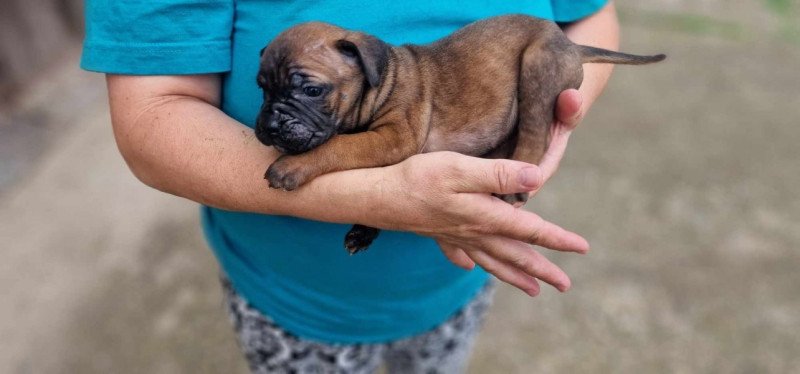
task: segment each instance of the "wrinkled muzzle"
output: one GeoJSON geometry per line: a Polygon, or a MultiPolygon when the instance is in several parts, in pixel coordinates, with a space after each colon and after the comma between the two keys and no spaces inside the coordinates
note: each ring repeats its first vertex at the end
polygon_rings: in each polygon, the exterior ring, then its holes
{"type": "Polygon", "coordinates": [[[256,136],[260,142],[266,145],[271,145],[283,153],[294,154],[306,152],[320,145],[329,139],[335,132],[334,126],[322,126],[318,124],[311,123],[307,118],[300,118],[294,113],[288,113],[278,109],[274,109],[267,113],[261,113],[258,118],[255,130],[256,136]]]}

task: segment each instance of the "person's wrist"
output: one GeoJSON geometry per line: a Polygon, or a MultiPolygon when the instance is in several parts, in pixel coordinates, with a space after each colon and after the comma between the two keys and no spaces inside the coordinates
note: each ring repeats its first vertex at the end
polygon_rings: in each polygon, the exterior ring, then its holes
{"type": "Polygon", "coordinates": [[[367,188],[362,195],[357,197],[358,201],[354,205],[353,213],[355,217],[354,222],[360,224],[381,228],[393,228],[393,222],[392,217],[396,218],[397,212],[397,199],[399,194],[398,187],[401,181],[399,179],[394,166],[362,169],[363,173],[360,177],[358,183],[362,183],[367,188]]]}

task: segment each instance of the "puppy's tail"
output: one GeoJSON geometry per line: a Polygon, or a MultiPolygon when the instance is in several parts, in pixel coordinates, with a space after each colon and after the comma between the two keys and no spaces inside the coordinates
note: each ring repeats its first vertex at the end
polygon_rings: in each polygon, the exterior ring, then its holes
{"type": "Polygon", "coordinates": [[[577,45],[582,58],[582,63],[608,63],[617,64],[638,65],[654,63],[665,59],[666,55],[662,54],[647,56],[633,55],[604,49],[581,45],[577,45]]]}

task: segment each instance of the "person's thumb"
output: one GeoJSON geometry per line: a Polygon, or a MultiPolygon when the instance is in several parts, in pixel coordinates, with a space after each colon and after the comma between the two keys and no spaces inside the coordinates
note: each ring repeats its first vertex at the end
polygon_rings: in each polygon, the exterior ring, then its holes
{"type": "Polygon", "coordinates": [[[556,112],[556,121],[559,122],[563,129],[568,131],[574,129],[581,120],[582,118],[582,105],[583,101],[581,93],[577,90],[573,89],[569,89],[560,93],[557,100],[555,114],[556,112]]]}
{"type": "Polygon", "coordinates": [[[465,169],[455,177],[460,179],[458,192],[509,194],[534,191],[541,187],[543,180],[542,171],[535,165],[513,160],[499,159],[474,159],[469,168],[465,169]]]}

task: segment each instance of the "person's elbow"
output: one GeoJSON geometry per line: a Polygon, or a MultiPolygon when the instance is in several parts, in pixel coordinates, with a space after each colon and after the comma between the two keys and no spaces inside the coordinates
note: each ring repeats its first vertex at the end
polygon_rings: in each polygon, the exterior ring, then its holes
{"type": "Polygon", "coordinates": [[[153,152],[148,150],[146,146],[142,141],[143,134],[138,133],[142,130],[136,128],[136,121],[129,118],[116,116],[112,113],[112,124],[117,148],[132,174],[141,182],[150,187],[163,191],[167,189],[157,160],[158,155],[153,152]]]}
{"type": "Polygon", "coordinates": [[[175,152],[179,152],[172,144],[171,137],[175,135],[170,131],[169,120],[171,112],[177,111],[184,100],[192,100],[180,95],[156,95],[148,97],[140,97],[130,100],[116,96],[111,96],[110,105],[112,126],[115,140],[119,151],[130,170],[137,179],[148,186],[161,191],[174,194],[171,187],[175,183],[170,183],[174,176],[175,152]]]}
{"type": "Polygon", "coordinates": [[[146,185],[165,192],[175,194],[180,187],[176,180],[176,176],[189,160],[181,153],[185,142],[179,138],[186,132],[180,129],[181,119],[189,115],[187,105],[203,104],[218,107],[220,103],[220,77],[215,74],[179,76],[133,76],[108,74],[107,81],[112,126],[118,149],[134,176],[146,185]]]}

